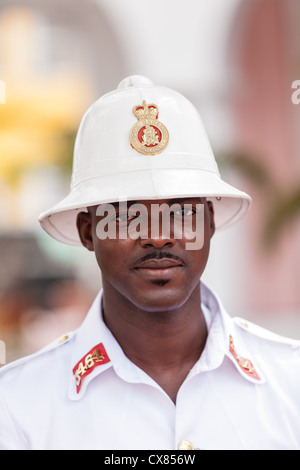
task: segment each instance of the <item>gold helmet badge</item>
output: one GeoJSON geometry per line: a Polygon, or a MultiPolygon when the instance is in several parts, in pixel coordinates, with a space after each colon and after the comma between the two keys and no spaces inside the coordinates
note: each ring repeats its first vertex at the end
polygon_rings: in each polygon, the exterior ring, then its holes
{"type": "Polygon", "coordinates": [[[167,129],[158,119],[158,107],[154,104],[147,104],[144,100],[142,105],[138,105],[133,108],[133,114],[137,117],[138,121],[133,127],[130,133],[130,142],[132,147],[140,153],[147,155],[155,155],[162,152],[168,144],[169,138],[169,134],[167,129]]]}

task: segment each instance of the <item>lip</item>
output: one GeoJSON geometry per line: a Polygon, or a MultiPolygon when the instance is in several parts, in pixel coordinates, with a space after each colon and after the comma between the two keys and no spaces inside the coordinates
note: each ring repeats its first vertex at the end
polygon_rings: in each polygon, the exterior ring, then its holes
{"type": "Polygon", "coordinates": [[[181,262],[176,260],[167,258],[162,258],[164,259],[152,259],[145,261],[142,262],[135,266],[135,269],[143,269],[158,270],[162,270],[174,268],[183,266],[181,262]]]}
{"type": "Polygon", "coordinates": [[[175,278],[182,271],[183,265],[181,262],[171,259],[158,259],[160,260],[151,259],[138,264],[135,268],[136,273],[146,280],[151,280],[149,281],[158,280],[171,280],[175,278]]]}

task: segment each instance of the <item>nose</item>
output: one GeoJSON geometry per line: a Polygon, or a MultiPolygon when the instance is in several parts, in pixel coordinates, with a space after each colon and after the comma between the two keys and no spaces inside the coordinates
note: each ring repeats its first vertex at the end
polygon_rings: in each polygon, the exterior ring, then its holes
{"type": "Polygon", "coordinates": [[[166,247],[171,247],[175,245],[175,241],[173,232],[168,225],[166,230],[160,222],[158,228],[150,224],[149,225],[148,233],[141,234],[140,243],[141,247],[145,248],[149,247],[151,248],[160,249],[166,247]]]}
{"type": "Polygon", "coordinates": [[[140,243],[141,247],[146,248],[152,248],[159,249],[167,247],[171,248],[174,244],[175,243],[174,239],[169,238],[165,238],[160,236],[161,237],[151,238],[153,237],[145,238],[140,238],[140,243]]]}

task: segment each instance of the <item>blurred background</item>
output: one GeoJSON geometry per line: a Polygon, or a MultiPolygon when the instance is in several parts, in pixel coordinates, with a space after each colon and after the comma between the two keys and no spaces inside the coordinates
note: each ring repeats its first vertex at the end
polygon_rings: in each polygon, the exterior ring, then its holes
{"type": "Polygon", "coordinates": [[[155,83],[177,89],[197,105],[207,128],[224,179],[251,194],[254,204],[246,218],[235,226],[215,235],[205,280],[220,296],[231,315],[247,318],[284,335],[300,339],[300,107],[292,102],[292,82],[300,78],[300,2],[296,0],[168,0],[63,0],[0,0],[0,75],[2,95],[0,107],[0,339],[6,342],[8,362],[38,349],[65,332],[74,329],[80,324],[101,284],[100,275],[92,254],[81,248],[62,245],[43,232],[37,221],[38,215],[65,196],[69,190],[75,134],[81,118],[87,107],[102,94],[111,90],[127,75],[138,74],[149,76],[155,83]]]}

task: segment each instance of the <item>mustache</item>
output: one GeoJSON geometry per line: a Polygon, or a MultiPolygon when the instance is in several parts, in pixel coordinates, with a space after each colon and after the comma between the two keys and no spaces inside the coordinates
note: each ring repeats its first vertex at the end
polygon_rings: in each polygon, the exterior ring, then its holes
{"type": "Polygon", "coordinates": [[[149,253],[142,257],[137,260],[134,264],[137,265],[150,260],[169,259],[177,261],[183,264],[185,264],[185,262],[179,257],[169,252],[163,251],[154,251],[150,253],[149,253]]]}

